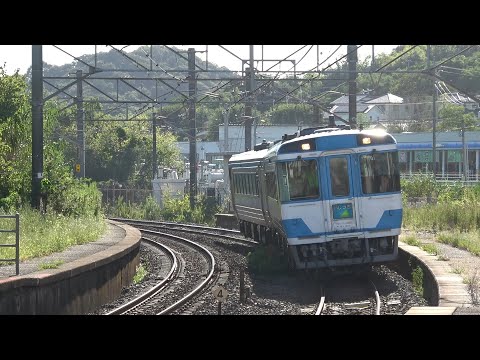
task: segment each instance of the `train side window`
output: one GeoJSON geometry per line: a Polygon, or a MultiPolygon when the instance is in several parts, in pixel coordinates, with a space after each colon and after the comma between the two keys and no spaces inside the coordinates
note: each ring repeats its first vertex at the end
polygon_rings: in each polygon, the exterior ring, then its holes
{"type": "Polygon", "coordinates": [[[278,183],[279,188],[280,200],[281,202],[290,201],[289,187],[287,171],[287,163],[283,162],[282,163],[278,163],[277,168],[279,182],[278,183]]]}

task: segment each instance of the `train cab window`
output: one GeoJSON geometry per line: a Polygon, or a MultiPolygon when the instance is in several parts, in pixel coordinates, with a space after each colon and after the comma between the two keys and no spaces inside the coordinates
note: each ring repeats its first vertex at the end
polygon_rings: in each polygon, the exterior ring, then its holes
{"type": "Polygon", "coordinates": [[[334,157],[329,160],[330,178],[332,195],[337,197],[344,196],[349,196],[350,192],[349,178],[348,167],[348,163],[347,158],[343,157],[334,157]]]}
{"type": "Polygon", "coordinates": [[[315,160],[296,160],[294,161],[281,163],[278,168],[280,195],[281,201],[302,200],[316,198],[319,196],[319,183],[317,161],[315,160]]]}
{"type": "Polygon", "coordinates": [[[364,194],[395,192],[400,191],[400,178],[398,152],[378,152],[370,154],[362,155],[360,158],[361,167],[362,189],[364,194]]]}

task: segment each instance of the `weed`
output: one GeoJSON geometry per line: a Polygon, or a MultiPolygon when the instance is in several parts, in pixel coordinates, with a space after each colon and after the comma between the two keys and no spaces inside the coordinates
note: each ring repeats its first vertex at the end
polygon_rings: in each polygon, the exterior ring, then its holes
{"type": "Polygon", "coordinates": [[[410,235],[410,236],[405,237],[404,242],[409,245],[414,246],[420,246],[420,241],[414,236],[410,235]]]}
{"type": "Polygon", "coordinates": [[[418,265],[412,272],[412,279],[413,285],[415,292],[421,296],[423,296],[423,270],[418,265]]]}
{"type": "Polygon", "coordinates": [[[136,272],[133,278],[133,283],[136,284],[140,283],[145,277],[147,273],[146,269],[144,268],[143,264],[139,264],[136,268],[136,272]]]}
{"type": "Polygon", "coordinates": [[[438,256],[438,260],[443,261],[450,261],[450,258],[445,254],[441,254],[439,255],[438,256]]]}
{"type": "Polygon", "coordinates": [[[480,303],[480,279],[478,275],[478,268],[477,268],[472,276],[468,278],[467,283],[467,288],[472,300],[472,304],[475,305],[479,305],[480,303]]]}
{"type": "Polygon", "coordinates": [[[39,265],[39,268],[42,269],[55,269],[57,268],[65,262],[62,260],[53,260],[55,261],[46,262],[39,265]]]}
{"type": "Polygon", "coordinates": [[[439,251],[436,245],[431,243],[426,243],[428,244],[421,244],[420,247],[425,251],[430,254],[434,255],[438,255],[439,251]]]}

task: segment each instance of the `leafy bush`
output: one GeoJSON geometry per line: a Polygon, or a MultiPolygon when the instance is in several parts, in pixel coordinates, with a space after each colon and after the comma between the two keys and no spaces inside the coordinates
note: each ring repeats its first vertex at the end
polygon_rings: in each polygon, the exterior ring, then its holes
{"type": "Polygon", "coordinates": [[[284,272],[288,269],[288,263],[286,257],[280,253],[279,249],[271,246],[259,246],[252,252],[247,255],[248,266],[250,270],[254,273],[259,274],[263,273],[266,274],[271,274],[275,273],[284,272]]]}
{"type": "Polygon", "coordinates": [[[162,217],[161,216],[161,208],[160,206],[152,196],[148,196],[143,207],[144,212],[144,216],[143,218],[147,220],[157,220],[162,217]]]}
{"type": "Polygon", "coordinates": [[[139,264],[136,268],[136,272],[133,278],[133,283],[136,284],[140,283],[144,279],[147,274],[147,271],[143,265],[144,264],[139,264]]]}
{"type": "Polygon", "coordinates": [[[185,195],[182,199],[174,199],[167,196],[164,199],[164,205],[161,213],[164,220],[179,222],[190,223],[213,225],[215,222],[214,214],[220,210],[214,199],[208,198],[204,196],[199,196],[197,199],[195,208],[192,210],[190,207],[189,195],[185,195]]]}
{"type": "Polygon", "coordinates": [[[440,189],[439,185],[432,176],[428,175],[419,174],[407,180],[405,179],[401,179],[401,184],[402,194],[404,198],[407,202],[415,202],[422,198],[437,198],[440,189]]]}
{"type": "Polygon", "coordinates": [[[52,187],[49,190],[47,194],[47,206],[54,211],[65,216],[79,216],[83,215],[88,216],[99,216],[101,213],[101,204],[102,194],[97,188],[96,184],[87,179],[83,179],[65,178],[60,186],[52,187]]]}
{"type": "Polygon", "coordinates": [[[110,217],[115,217],[133,219],[142,219],[145,213],[143,209],[142,210],[142,205],[130,204],[125,202],[123,196],[119,196],[113,204],[108,204],[104,210],[106,214],[110,217]]]}
{"type": "Polygon", "coordinates": [[[19,208],[21,205],[21,198],[19,194],[17,192],[13,191],[7,197],[3,198],[0,199],[0,208],[4,210],[6,212],[14,212],[14,210],[19,208]]]}

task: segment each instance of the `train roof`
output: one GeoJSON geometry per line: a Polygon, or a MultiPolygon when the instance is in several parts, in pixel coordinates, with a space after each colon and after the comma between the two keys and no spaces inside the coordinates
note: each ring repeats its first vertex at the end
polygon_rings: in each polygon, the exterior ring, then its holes
{"type": "Polygon", "coordinates": [[[304,151],[299,148],[304,144],[309,144],[309,151],[322,150],[332,150],[344,148],[358,147],[359,137],[371,137],[372,144],[395,144],[396,140],[392,135],[380,129],[375,129],[363,130],[344,128],[309,128],[297,132],[297,133],[289,135],[285,134],[282,139],[275,142],[266,142],[256,145],[253,150],[233,155],[230,159],[229,163],[238,162],[245,162],[261,160],[271,154],[276,155],[282,153],[299,152],[304,151]]]}
{"type": "Polygon", "coordinates": [[[236,154],[232,155],[229,161],[229,163],[235,162],[238,161],[244,162],[260,160],[266,157],[268,153],[275,152],[276,154],[276,148],[277,150],[280,144],[277,144],[272,147],[267,149],[258,150],[258,151],[253,150],[246,152],[236,154]]]}

